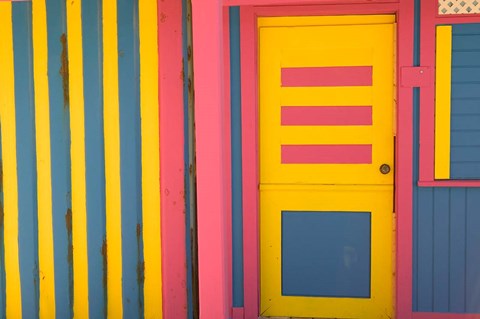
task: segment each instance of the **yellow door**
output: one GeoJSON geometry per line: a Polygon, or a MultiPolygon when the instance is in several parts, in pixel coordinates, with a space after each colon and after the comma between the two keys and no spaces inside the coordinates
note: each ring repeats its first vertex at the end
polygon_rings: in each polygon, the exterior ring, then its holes
{"type": "Polygon", "coordinates": [[[261,316],[269,316],[323,318],[393,318],[394,248],[393,187],[394,177],[394,57],[395,17],[390,15],[371,16],[301,17],[260,18],[258,23],[259,37],[259,70],[260,194],[261,316]]]}

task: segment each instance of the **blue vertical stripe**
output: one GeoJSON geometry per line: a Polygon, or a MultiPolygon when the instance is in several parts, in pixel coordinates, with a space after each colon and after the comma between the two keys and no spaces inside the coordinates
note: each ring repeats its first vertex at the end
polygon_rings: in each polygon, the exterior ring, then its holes
{"type": "Polygon", "coordinates": [[[240,16],[238,7],[230,7],[230,65],[231,75],[230,79],[231,83],[231,135],[232,177],[232,245],[233,301],[233,307],[243,307],[244,303],[244,282],[243,259],[243,216],[242,212],[243,208],[242,203],[242,142],[241,119],[241,77],[240,54],[240,16]]]}
{"type": "Polygon", "coordinates": [[[418,189],[418,229],[417,243],[419,252],[417,257],[418,265],[417,272],[418,270],[418,293],[420,296],[417,306],[417,311],[426,311],[428,312],[433,310],[433,280],[432,276],[433,270],[433,247],[434,243],[433,228],[434,213],[433,202],[433,191],[430,187],[425,189],[418,189]]]}
{"type": "Polygon", "coordinates": [[[480,245],[480,209],[480,189],[476,188],[467,190],[467,199],[466,234],[467,234],[466,241],[467,253],[466,260],[466,312],[471,313],[480,313],[480,253],[479,249],[480,245]]]}
{"type": "Polygon", "coordinates": [[[70,133],[70,122],[68,99],[68,71],[61,67],[65,65],[66,55],[66,10],[64,1],[52,0],[46,0],[48,43],[48,64],[49,84],[50,118],[52,190],[52,201],[54,252],[55,282],[56,314],[57,318],[72,318],[73,290],[73,278],[71,236],[71,196],[70,133]]]}
{"type": "Polygon", "coordinates": [[[36,194],[37,186],[36,169],[34,92],[33,88],[32,31],[31,3],[26,2],[12,4],[14,59],[15,85],[16,126],[18,190],[19,258],[21,282],[23,318],[38,318],[38,286],[37,281],[38,275],[38,250],[37,203],[36,194]]]}
{"type": "Polygon", "coordinates": [[[142,212],[141,173],[141,146],[139,84],[139,46],[138,23],[138,0],[118,0],[118,45],[119,55],[118,59],[119,71],[120,134],[120,153],[122,208],[122,245],[123,267],[123,294],[124,314],[125,318],[143,317],[143,262],[142,249],[143,245],[141,231],[142,212]]]}
{"type": "Polygon", "coordinates": [[[449,307],[450,311],[460,313],[465,312],[466,308],[465,297],[465,289],[466,285],[465,278],[466,244],[466,189],[462,188],[453,188],[451,191],[451,201],[450,206],[452,211],[450,215],[450,239],[451,243],[450,256],[450,263],[449,276],[450,286],[449,307]]]}
{"type": "MultiPolygon", "coordinates": [[[[5,264],[4,236],[4,209],[3,186],[3,161],[2,157],[1,136],[1,129],[0,129],[0,319],[6,319],[6,306],[5,293],[6,285],[5,264]]],[[[1,128],[1,123],[0,124],[0,128],[1,128]]]]}
{"type": "Polygon", "coordinates": [[[434,218],[433,227],[434,231],[433,242],[434,240],[433,249],[434,256],[433,261],[434,265],[433,270],[433,276],[434,280],[433,285],[433,307],[435,312],[449,312],[449,306],[449,245],[449,226],[450,204],[450,189],[446,188],[436,188],[434,191],[434,218]]]}
{"type": "Polygon", "coordinates": [[[102,2],[95,0],[82,0],[83,62],[85,121],[86,183],[87,226],[88,232],[88,249],[89,287],[89,317],[94,318],[106,318],[106,272],[104,260],[102,253],[102,247],[106,236],[105,231],[105,175],[103,111],[103,82],[102,61],[103,57],[102,44],[102,2]]]}

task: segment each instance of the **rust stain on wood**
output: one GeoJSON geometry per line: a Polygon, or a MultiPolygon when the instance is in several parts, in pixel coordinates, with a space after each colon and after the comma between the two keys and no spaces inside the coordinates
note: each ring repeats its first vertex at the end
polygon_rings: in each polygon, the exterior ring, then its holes
{"type": "Polygon", "coordinates": [[[107,264],[108,266],[107,251],[108,247],[107,246],[107,241],[108,240],[104,239],[102,245],[101,252],[103,264],[103,283],[104,287],[107,287],[107,264]]]}
{"type": "Polygon", "coordinates": [[[142,231],[141,224],[137,222],[136,226],[136,230],[137,252],[137,264],[136,271],[137,275],[138,293],[138,298],[137,298],[139,313],[139,317],[142,317],[143,311],[143,291],[145,276],[145,263],[143,258],[142,249],[142,231]]]}
{"type": "Polygon", "coordinates": [[[144,281],[144,274],[145,264],[143,260],[142,259],[141,251],[142,241],[141,235],[142,235],[141,225],[137,222],[136,229],[137,250],[137,282],[139,285],[143,285],[144,281]]]}
{"type": "Polygon", "coordinates": [[[68,281],[69,289],[69,301],[72,306],[73,304],[73,248],[74,250],[72,239],[72,209],[68,207],[65,216],[65,223],[67,232],[68,246],[67,260],[68,264],[68,269],[69,283],[68,281]]]}
{"type": "Polygon", "coordinates": [[[72,213],[71,209],[67,209],[67,212],[65,216],[66,226],[67,230],[68,242],[68,254],[67,258],[69,265],[69,266],[73,266],[73,253],[72,234],[72,213]]]}
{"type": "Polygon", "coordinates": [[[103,272],[103,276],[102,280],[103,284],[104,300],[104,307],[103,312],[104,310],[104,318],[107,318],[108,313],[107,300],[107,284],[108,272],[107,265],[108,267],[108,262],[107,255],[108,257],[107,251],[108,247],[107,246],[107,240],[104,238],[101,249],[102,260],[103,272]]]}
{"type": "Polygon", "coordinates": [[[3,162],[4,161],[0,160],[0,192],[4,193],[3,192],[3,162]]]}
{"type": "Polygon", "coordinates": [[[0,202],[0,228],[3,228],[4,224],[4,213],[3,202],[0,202]]]}
{"type": "Polygon", "coordinates": [[[69,207],[65,215],[65,220],[67,232],[70,237],[72,233],[72,211],[69,207]]]}
{"type": "Polygon", "coordinates": [[[67,39],[65,33],[63,33],[60,38],[61,46],[62,44],[61,62],[61,66],[59,72],[62,78],[63,97],[64,101],[64,107],[67,107],[69,104],[69,73],[68,54],[67,39]]]}

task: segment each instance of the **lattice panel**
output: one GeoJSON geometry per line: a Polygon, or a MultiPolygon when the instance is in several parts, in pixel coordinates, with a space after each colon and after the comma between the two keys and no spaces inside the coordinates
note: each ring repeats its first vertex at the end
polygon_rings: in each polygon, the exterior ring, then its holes
{"type": "Polygon", "coordinates": [[[438,0],[438,13],[441,15],[464,14],[480,14],[480,0],[438,0]]]}

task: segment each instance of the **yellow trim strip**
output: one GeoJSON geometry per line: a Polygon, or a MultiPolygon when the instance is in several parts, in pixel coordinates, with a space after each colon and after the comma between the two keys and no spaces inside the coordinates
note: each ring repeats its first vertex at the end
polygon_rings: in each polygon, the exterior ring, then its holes
{"type": "Polygon", "coordinates": [[[122,272],[121,201],[120,156],[120,128],[118,76],[118,53],[117,30],[117,0],[103,0],[103,45],[104,57],[103,61],[104,113],[105,162],[106,194],[106,227],[107,249],[107,282],[108,300],[107,309],[109,318],[121,319],[123,315],[122,286],[122,272]]]}
{"type": "Polygon", "coordinates": [[[76,318],[89,318],[88,265],[86,199],[85,141],[84,110],[83,60],[82,43],[82,35],[81,0],[75,1],[67,1],[66,7],[67,15],[67,19],[69,74],[69,97],[70,115],[73,120],[70,121],[71,137],[71,157],[72,191],[72,241],[73,245],[74,291],[73,311],[76,318]]]}
{"type": "Polygon", "coordinates": [[[36,146],[37,162],[38,235],[39,271],[43,274],[39,286],[40,290],[39,303],[40,318],[55,318],[56,314],[54,257],[53,236],[52,205],[51,170],[50,120],[49,103],[48,62],[46,4],[44,0],[37,0],[32,3],[33,15],[32,13],[34,77],[35,105],[36,146]]]}
{"type": "MultiPolygon", "coordinates": [[[[292,144],[304,145],[315,144],[371,144],[376,141],[374,136],[376,132],[372,126],[282,126],[277,133],[280,137],[280,143],[285,145],[292,144]]],[[[278,144],[272,144],[272,147],[277,147],[278,144]]]]}
{"type": "Polygon", "coordinates": [[[395,15],[348,15],[344,16],[312,16],[297,18],[299,17],[267,17],[258,19],[258,27],[278,27],[301,26],[317,26],[354,25],[377,24],[390,24],[396,22],[396,18],[395,15]]]}
{"type": "Polygon", "coordinates": [[[139,7],[140,64],[140,104],[141,110],[142,178],[143,224],[143,234],[145,269],[144,296],[145,318],[162,318],[161,240],[160,213],[160,174],[159,163],[160,159],[159,148],[159,116],[158,93],[158,48],[157,25],[157,2],[149,0],[139,0],[139,7]]]}
{"type": "Polygon", "coordinates": [[[322,106],[335,106],[340,105],[345,106],[372,105],[373,101],[373,88],[369,86],[363,87],[287,87],[279,89],[279,94],[280,100],[283,105],[322,106]]]}
{"type": "Polygon", "coordinates": [[[6,284],[6,314],[7,318],[22,318],[22,307],[21,284],[19,264],[18,219],[17,157],[16,146],[16,129],[15,106],[13,40],[12,13],[12,7],[10,2],[0,2],[0,20],[2,24],[0,35],[0,113],[2,136],[3,170],[4,186],[4,240],[5,262],[6,284]]]}
{"type": "Polygon", "coordinates": [[[438,26],[436,36],[436,83],[435,94],[436,98],[435,109],[435,179],[450,179],[450,129],[451,107],[451,62],[452,40],[452,26],[438,26]]]}

